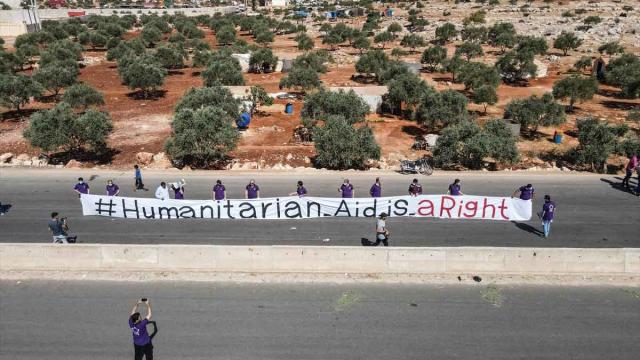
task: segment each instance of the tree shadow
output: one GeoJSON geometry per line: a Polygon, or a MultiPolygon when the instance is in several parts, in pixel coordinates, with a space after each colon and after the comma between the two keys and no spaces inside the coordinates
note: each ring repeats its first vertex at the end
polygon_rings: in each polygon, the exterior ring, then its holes
{"type": "Polygon", "coordinates": [[[640,104],[630,102],[618,101],[602,101],[601,104],[606,107],[611,109],[626,110],[626,111],[633,110],[640,110],[640,104]]]}
{"type": "Polygon", "coordinates": [[[517,228],[521,230],[525,231],[538,236],[543,236],[544,232],[528,224],[521,222],[512,221],[517,228]]]}
{"type": "MultiPolygon", "coordinates": [[[[605,183],[609,184],[611,188],[620,191],[627,193],[632,193],[632,189],[636,187],[638,185],[637,184],[633,182],[633,177],[632,177],[629,182],[630,188],[626,188],[622,185],[621,181],[620,183],[609,180],[611,179],[601,178],[600,180],[605,183]]],[[[618,177],[615,178],[622,180],[618,177]]]]}
{"type": "Polygon", "coordinates": [[[412,125],[406,126],[406,125],[401,127],[401,130],[405,133],[412,136],[419,136],[424,134],[425,130],[420,127],[412,125]]]}
{"type": "Polygon", "coordinates": [[[19,122],[29,118],[32,114],[42,109],[21,109],[20,111],[12,110],[5,112],[0,115],[0,121],[8,121],[19,122]]]}
{"type": "Polygon", "coordinates": [[[163,89],[156,89],[158,90],[153,90],[147,91],[139,90],[132,92],[126,94],[126,96],[135,100],[157,100],[164,97],[168,91],[163,89]]]}
{"type": "Polygon", "coordinates": [[[201,75],[201,71],[196,71],[192,72],[192,77],[199,77],[201,75]]]}
{"type": "Polygon", "coordinates": [[[616,90],[603,89],[599,88],[596,93],[596,94],[604,97],[617,98],[621,97],[621,92],[616,90]]]}
{"type": "Polygon", "coordinates": [[[180,70],[174,69],[172,70],[168,70],[167,74],[170,76],[177,75],[184,75],[184,72],[180,70]]]}
{"type": "Polygon", "coordinates": [[[97,165],[105,165],[110,164],[115,156],[121,152],[115,149],[110,148],[100,153],[97,153],[93,151],[82,150],[69,152],[69,151],[54,153],[46,156],[48,164],[55,165],[66,165],[69,161],[74,160],[82,162],[88,162],[97,165]]]}
{"type": "Polygon", "coordinates": [[[432,77],[433,81],[438,82],[452,82],[452,78],[450,77],[432,77]]]}
{"type": "Polygon", "coordinates": [[[58,101],[59,99],[59,95],[53,94],[49,94],[51,95],[43,95],[37,98],[38,101],[42,103],[54,103],[58,101]]]}
{"type": "Polygon", "coordinates": [[[361,238],[361,245],[364,246],[374,246],[375,243],[370,241],[366,238],[362,237],[364,238],[361,238]]]}
{"type": "Polygon", "coordinates": [[[362,74],[355,74],[351,76],[351,80],[358,83],[365,84],[372,84],[377,83],[376,78],[373,76],[366,75],[362,74]]]}

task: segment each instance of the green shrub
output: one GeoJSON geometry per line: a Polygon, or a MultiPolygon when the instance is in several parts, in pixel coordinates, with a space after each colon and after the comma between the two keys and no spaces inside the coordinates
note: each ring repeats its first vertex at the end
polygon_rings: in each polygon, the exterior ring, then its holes
{"type": "Polygon", "coordinates": [[[188,109],[195,110],[209,106],[223,109],[231,118],[236,119],[240,114],[239,109],[241,102],[234,98],[230,91],[226,88],[218,85],[217,86],[198,88],[192,88],[186,92],[184,96],[180,99],[175,108],[175,113],[188,109]]]}
{"type": "Polygon", "coordinates": [[[314,120],[325,120],[332,116],[342,116],[348,121],[359,122],[364,121],[366,116],[369,112],[369,105],[357,95],[353,90],[346,92],[341,90],[334,92],[321,88],[319,91],[312,94],[308,94],[305,98],[303,107],[301,111],[301,115],[303,119],[314,120]]]}
{"type": "Polygon", "coordinates": [[[104,105],[104,100],[103,95],[92,87],[84,83],[76,83],[65,90],[63,97],[63,101],[74,108],[81,108],[85,111],[89,106],[96,105],[104,105]]]}
{"type": "Polygon", "coordinates": [[[322,127],[316,126],[313,131],[313,137],[316,153],[315,163],[318,167],[341,170],[352,169],[364,169],[368,160],[379,160],[381,151],[379,146],[376,142],[371,128],[367,126],[363,126],[356,129],[351,124],[355,121],[352,119],[346,119],[342,116],[334,116],[327,117],[322,127]]]}

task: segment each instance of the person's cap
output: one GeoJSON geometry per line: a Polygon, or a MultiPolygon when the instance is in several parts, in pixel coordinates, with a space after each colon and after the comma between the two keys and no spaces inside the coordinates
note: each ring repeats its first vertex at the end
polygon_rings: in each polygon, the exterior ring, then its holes
{"type": "Polygon", "coordinates": [[[84,178],[80,177],[79,176],[78,181],[83,181],[83,179],[84,178]]]}
{"type": "Polygon", "coordinates": [[[546,200],[550,200],[551,199],[550,195],[545,195],[544,198],[546,200]]]}
{"type": "Polygon", "coordinates": [[[388,215],[384,212],[380,214],[381,219],[382,218],[386,218],[388,215]]]}
{"type": "Polygon", "coordinates": [[[527,184],[526,187],[531,188],[532,186],[532,184],[527,184]]]}

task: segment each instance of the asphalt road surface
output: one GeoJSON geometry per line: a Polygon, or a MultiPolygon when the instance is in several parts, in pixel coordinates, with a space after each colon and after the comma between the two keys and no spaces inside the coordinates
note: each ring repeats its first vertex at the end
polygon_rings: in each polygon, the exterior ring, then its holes
{"type": "MultiPolygon", "coordinates": [[[[255,178],[263,197],[280,196],[295,191],[296,180],[303,180],[311,195],[336,197],[343,177],[348,177],[355,186],[357,196],[368,196],[368,190],[377,173],[355,172],[300,172],[257,174],[232,172],[193,172],[189,171],[143,172],[144,180],[150,191],[133,193],[133,171],[73,170],[30,170],[0,169],[0,202],[12,205],[6,215],[0,218],[0,242],[50,242],[51,238],[46,225],[50,212],[56,211],[70,219],[71,231],[84,243],[157,243],[289,245],[360,245],[362,238],[374,239],[374,219],[327,218],[298,220],[133,220],[98,217],[82,217],[79,199],[72,190],[78,176],[90,179],[92,193],[104,194],[106,180],[112,178],[120,187],[122,196],[152,197],[157,184],[162,180],[173,182],[183,177],[187,181],[186,194],[187,199],[209,199],[216,179],[221,178],[226,185],[229,199],[244,197],[244,187],[250,178],[255,178]]],[[[477,195],[508,196],[521,185],[533,183],[537,193],[533,212],[541,210],[543,194],[550,194],[558,205],[549,240],[540,237],[541,224],[537,218],[522,223],[472,220],[445,220],[422,218],[393,218],[387,221],[393,246],[516,246],[573,247],[636,247],[640,245],[640,199],[612,184],[621,182],[620,177],[608,176],[547,173],[543,174],[512,173],[451,173],[419,178],[427,194],[443,194],[456,176],[462,179],[463,193],[477,195]]],[[[392,173],[383,173],[383,195],[406,194],[408,186],[413,177],[392,173]]]]}
{"type": "Polygon", "coordinates": [[[233,285],[199,283],[27,282],[0,282],[0,359],[5,360],[102,360],[133,359],[133,349],[127,320],[132,303],[139,297],[150,297],[159,334],[153,339],[156,359],[232,359],[236,360],[367,359],[475,359],[637,359],[640,352],[638,337],[640,330],[640,288],[502,287],[478,285],[443,286],[233,285]]]}

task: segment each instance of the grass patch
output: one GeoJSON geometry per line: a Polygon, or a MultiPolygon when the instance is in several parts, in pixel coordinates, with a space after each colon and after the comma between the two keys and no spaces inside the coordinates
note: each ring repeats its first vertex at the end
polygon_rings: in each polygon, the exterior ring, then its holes
{"type": "Polygon", "coordinates": [[[490,284],[485,288],[481,290],[481,296],[484,301],[493,305],[497,307],[501,306],[503,302],[503,297],[500,290],[496,284],[490,284]]]}
{"type": "Polygon", "coordinates": [[[339,312],[344,310],[355,304],[361,300],[361,296],[360,295],[356,293],[351,291],[348,291],[343,293],[334,306],[334,310],[339,312]]]}

